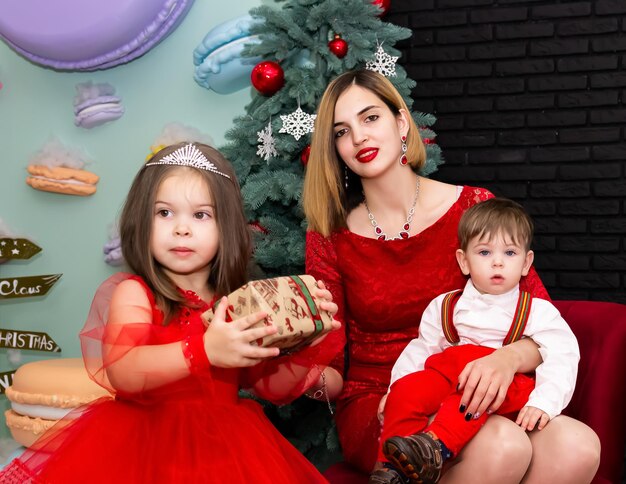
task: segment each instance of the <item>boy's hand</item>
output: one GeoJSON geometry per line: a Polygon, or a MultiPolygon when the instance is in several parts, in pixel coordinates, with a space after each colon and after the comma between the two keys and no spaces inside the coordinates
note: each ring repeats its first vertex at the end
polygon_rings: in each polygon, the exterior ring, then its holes
{"type": "Polygon", "coordinates": [[[550,420],[549,415],[536,407],[524,406],[520,411],[516,420],[516,423],[523,429],[527,431],[532,431],[537,424],[537,430],[542,430],[550,420]]]}
{"type": "Polygon", "coordinates": [[[381,399],[378,406],[377,413],[377,417],[381,425],[383,424],[384,418],[384,410],[386,405],[386,401],[388,396],[387,392],[381,399]]]}
{"type": "Polygon", "coordinates": [[[264,319],[268,315],[263,312],[254,313],[229,323],[225,322],[226,310],[229,301],[224,296],[216,309],[212,321],[204,335],[205,350],[211,364],[218,367],[228,368],[253,366],[262,360],[279,355],[279,348],[264,348],[250,344],[256,340],[275,333],[277,329],[273,325],[256,328],[250,328],[256,323],[264,319]]]}

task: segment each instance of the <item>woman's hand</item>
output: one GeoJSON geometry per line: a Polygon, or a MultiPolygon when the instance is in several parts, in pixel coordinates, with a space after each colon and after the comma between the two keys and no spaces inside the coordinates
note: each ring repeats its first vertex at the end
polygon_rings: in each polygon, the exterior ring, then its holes
{"type": "Polygon", "coordinates": [[[227,297],[222,297],[215,311],[213,320],[204,334],[204,340],[205,350],[211,364],[218,367],[228,368],[253,366],[263,359],[279,356],[279,348],[265,348],[251,344],[254,340],[276,333],[277,328],[272,325],[256,328],[250,327],[267,317],[267,312],[257,312],[231,322],[225,322],[226,308],[228,304],[227,297]]]}
{"type": "Polygon", "coordinates": [[[504,400],[508,389],[515,375],[518,366],[516,362],[517,356],[514,352],[506,351],[507,348],[503,348],[489,355],[475,360],[467,364],[459,376],[459,390],[463,390],[463,395],[461,399],[461,406],[459,410],[467,415],[470,414],[469,418],[477,418],[485,412],[493,413],[498,409],[504,400]]]}

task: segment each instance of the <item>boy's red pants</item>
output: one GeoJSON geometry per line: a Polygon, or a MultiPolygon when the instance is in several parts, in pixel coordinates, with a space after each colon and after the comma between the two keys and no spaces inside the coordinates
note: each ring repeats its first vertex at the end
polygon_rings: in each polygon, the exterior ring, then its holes
{"type": "MultiPolygon", "coordinates": [[[[438,354],[433,355],[426,360],[424,370],[407,375],[398,380],[392,385],[384,410],[384,423],[380,441],[378,459],[383,462],[387,460],[382,452],[382,444],[391,436],[406,436],[420,432],[431,431],[438,437],[455,456],[476,434],[484,424],[489,415],[485,412],[477,419],[464,420],[466,412],[459,411],[463,391],[457,392],[458,377],[467,363],[492,353],[495,349],[473,345],[461,345],[451,347],[438,354]],[[436,414],[432,423],[428,425],[429,416],[436,414]]],[[[506,398],[496,413],[507,414],[520,410],[526,403],[535,386],[534,378],[523,374],[516,374],[507,392],[506,398]]]]}

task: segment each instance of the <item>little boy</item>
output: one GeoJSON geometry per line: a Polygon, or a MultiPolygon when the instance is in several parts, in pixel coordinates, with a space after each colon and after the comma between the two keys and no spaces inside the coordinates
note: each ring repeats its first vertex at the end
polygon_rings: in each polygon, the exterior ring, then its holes
{"type": "Polygon", "coordinates": [[[385,464],[370,476],[370,483],[435,483],[440,479],[443,462],[456,456],[485,423],[489,413],[471,415],[461,404],[462,391],[458,391],[458,377],[466,364],[522,337],[530,337],[538,345],[543,361],[536,369],[535,377],[517,373],[497,414],[504,414],[519,411],[516,422],[525,430],[541,429],[564,409],[571,399],[576,381],[579,352],[576,338],[555,307],[548,301],[532,297],[518,288],[521,277],[527,275],[535,256],[530,248],[534,224],[522,207],[511,200],[495,198],[477,204],[466,211],[459,222],[458,232],[460,247],[455,254],[462,272],[470,277],[464,289],[440,295],[425,308],[419,329],[419,336],[408,344],[393,367],[389,392],[385,407],[379,460],[385,464]],[[429,424],[429,417],[434,414],[434,420],[429,424]]]}

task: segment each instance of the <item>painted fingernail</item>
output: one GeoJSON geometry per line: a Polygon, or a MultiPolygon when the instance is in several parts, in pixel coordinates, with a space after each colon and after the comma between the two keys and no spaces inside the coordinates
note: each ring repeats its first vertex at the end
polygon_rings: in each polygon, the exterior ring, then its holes
{"type": "Polygon", "coordinates": [[[487,414],[490,415],[494,413],[494,411],[490,409],[488,411],[487,409],[487,414]]]}
{"type": "Polygon", "coordinates": [[[467,405],[461,404],[459,408],[459,412],[462,413],[464,413],[467,407],[465,406],[467,405]]]}
{"type": "Polygon", "coordinates": [[[473,418],[476,419],[477,419],[481,416],[480,412],[477,412],[475,413],[473,418]]]}
{"type": "Polygon", "coordinates": [[[472,414],[468,412],[469,413],[466,413],[465,417],[464,417],[466,421],[470,421],[472,418],[472,414]]]}

